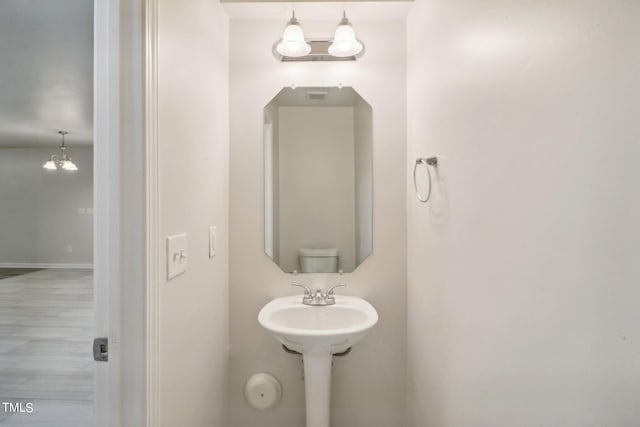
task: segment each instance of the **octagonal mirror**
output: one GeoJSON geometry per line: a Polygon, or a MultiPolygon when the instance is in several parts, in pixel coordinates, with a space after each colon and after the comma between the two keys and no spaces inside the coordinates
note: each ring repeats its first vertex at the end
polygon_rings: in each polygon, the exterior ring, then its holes
{"type": "Polygon", "coordinates": [[[372,155],[372,108],[352,87],[300,87],[282,89],[264,108],[265,236],[265,252],[284,272],[317,273],[351,272],[361,264],[372,251],[372,206],[373,184],[372,155]]]}

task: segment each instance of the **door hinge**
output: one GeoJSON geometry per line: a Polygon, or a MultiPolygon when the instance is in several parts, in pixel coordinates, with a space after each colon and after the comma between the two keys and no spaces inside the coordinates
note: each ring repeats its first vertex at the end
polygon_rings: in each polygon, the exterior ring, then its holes
{"type": "Polygon", "coordinates": [[[108,337],[101,337],[99,338],[95,338],[93,342],[93,356],[95,361],[104,362],[108,361],[108,337]]]}

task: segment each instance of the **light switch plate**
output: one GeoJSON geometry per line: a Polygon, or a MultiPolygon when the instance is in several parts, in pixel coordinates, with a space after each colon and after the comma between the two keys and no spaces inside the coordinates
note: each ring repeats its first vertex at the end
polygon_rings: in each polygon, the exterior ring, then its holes
{"type": "Polygon", "coordinates": [[[209,256],[210,258],[214,258],[216,256],[217,238],[216,234],[217,230],[216,226],[210,226],[209,229],[209,256]]]}
{"type": "Polygon", "coordinates": [[[167,281],[186,271],[187,267],[187,238],[186,234],[175,235],[167,237],[167,281]]]}

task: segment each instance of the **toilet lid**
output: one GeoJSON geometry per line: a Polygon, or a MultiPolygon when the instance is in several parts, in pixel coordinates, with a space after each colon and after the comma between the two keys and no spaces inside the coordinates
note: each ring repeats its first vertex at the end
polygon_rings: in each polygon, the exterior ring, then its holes
{"type": "Polygon", "coordinates": [[[334,257],[338,256],[338,249],[334,248],[300,248],[298,252],[299,256],[325,257],[334,257]]]}

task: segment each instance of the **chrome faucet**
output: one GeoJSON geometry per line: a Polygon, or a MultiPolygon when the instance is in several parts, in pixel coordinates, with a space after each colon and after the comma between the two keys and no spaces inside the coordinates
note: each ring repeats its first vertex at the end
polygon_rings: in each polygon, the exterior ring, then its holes
{"type": "Polygon", "coordinates": [[[325,293],[319,288],[317,288],[314,294],[307,286],[295,283],[291,285],[303,288],[304,294],[302,299],[302,303],[306,305],[317,306],[326,306],[335,304],[334,289],[340,287],[346,287],[346,284],[339,284],[332,287],[325,293]]]}
{"type": "Polygon", "coordinates": [[[295,286],[303,288],[304,292],[304,297],[303,295],[302,303],[306,305],[312,305],[313,299],[313,297],[309,288],[304,285],[298,284],[299,283],[294,283],[290,286],[295,286]]]}

